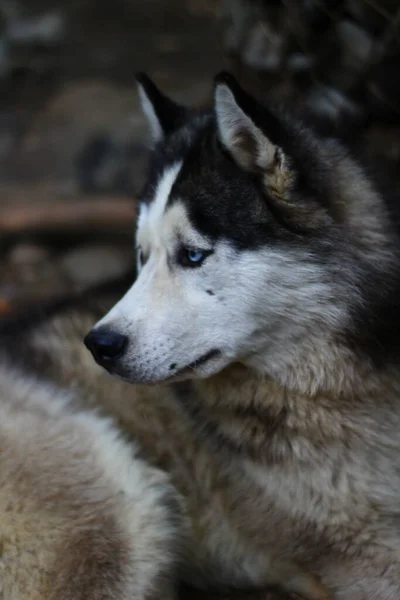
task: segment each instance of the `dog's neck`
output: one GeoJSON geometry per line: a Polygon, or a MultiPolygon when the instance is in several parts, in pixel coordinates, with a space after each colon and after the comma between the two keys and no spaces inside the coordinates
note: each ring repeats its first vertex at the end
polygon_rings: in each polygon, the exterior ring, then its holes
{"type": "Polygon", "coordinates": [[[286,349],[283,344],[247,360],[249,367],[248,378],[253,378],[272,380],[281,386],[287,394],[302,395],[314,401],[318,396],[331,397],[336,404],[338,398],[349,398],[362,397],[375,393],[388,385],[393,385],[400,381],[400,373],[398,367],[398,362],[394,357],[391,362],[389,356],[383,368],[378,368],[371,357],[359,351],[353,349],[342,340],[325,337],[321,334],[321,338],[316,337],[299,341],[286,349]]]}
{"type": "Polygon", "coordinates": [[[400,401],[400,376],[392,369],[377,375],[367,364],[350,360],[350,356],[340,370],[338,363],[319,381],[325,385],[304,385],[305,373],[309,379],[314,372],[307,367],[296,378],[296,370],[288,374],[286,382],[282,374],[279,379],[263,375],[253,369],[234,364],[212,378],[194,381],[195,395],[186,402],[199,432],[205,431],[207,436],[213,438],[215,443],[236,453],[268,463],[293,459],[293,453],[297,453],[297,458],[306,460],[309,456],[328,444],[348,443],[348,425],[354,431],[368,427],[364,422],[366,414],[370,416],[377,410],[384,411],[392,405],[400,401]]]}

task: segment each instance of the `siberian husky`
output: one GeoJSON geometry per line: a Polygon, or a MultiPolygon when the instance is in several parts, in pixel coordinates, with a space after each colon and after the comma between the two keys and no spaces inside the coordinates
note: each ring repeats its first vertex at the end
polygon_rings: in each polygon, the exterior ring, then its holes
{"type": "Polygon", "coordinates": [[[400,272],[398,220],[395,207],[382,195],[363,167],[339,142],[319,136],[298,118],[276,106],[263,105],[244,91],[232,76],[224,73],[216,78],[212,111],[186,109],[168,98],[144,75],[139,76],[139,92],[153,137],[153,148],[137,226],[138,278],[126,295],[92,328],[85,340],[98,365],[79,341],[95,322],[93,312],[81,310],[59,315],[22,336],[26,359],[63,386],[71,381],[87,404],[116,417],[120,428],[139,444],[148,461],[168,471],[183,498],[190,521],[191,545],[179,575],[194,583],[261,589],[275,584],[309,598],[344,600],[398,600],[400,596],[400,416],[399,323],[400,272]]]}
{"type": "Polygon", "coordinates": [[[222,573],[244,585],[286,584],[286,589],[314,597],[320,597],[294,565],[316,572],[337,600],[397,600],[400,596],[400,372],[399,368],[400,280],[399,233],[393,209],[360,165],[338,141],[321,138],[293,115],[256,101],[226,72],[215,79],[213,109],[209,111],[188,110],[167,99],[145,75],[138,78],[143,109],[151,128],[154,143],[146,186],[143,190],[137,228],[138,278],[130,290],[97,324],[84,340],[97,362],[109,372],[135,384],[174,383],[196,439],[213,453],[221,488],[220,510],[210,514],[201,535],[207,553],[225,558],[222,573]]]}

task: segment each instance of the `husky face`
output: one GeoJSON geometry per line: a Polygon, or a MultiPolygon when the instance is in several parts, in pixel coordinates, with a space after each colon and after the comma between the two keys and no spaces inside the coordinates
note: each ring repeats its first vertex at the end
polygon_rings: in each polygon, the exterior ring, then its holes
{"type": "Polygon", "coordinates": [[[133,286],[114,308],[99,322],[86,341],[97,360],[111,372],[134,382],[153,382],[208,377],[234,362],[240,362],[267,375],[275,375],[279,370],[293,368],[310,357],[317,347],[343,335],[351,328],[352,308],[359,302],[357,252],[367,252],[360,238],[352,231],[351,210],[335,199],[343,197],[341,170],[344,159],[333,142],[320,140],[303,127],[259,104],[242,89],[229,74],[221,74],[215,81],[213,112],[191,111],[178,106],[164,96],[146,76],[139,76],[139,91],[155,144],[151,157],[148,180],[142,195],[137,230],[138,277],[133,286]],[[114,347],[108,341],[110,332],[125,342],[114,347]],[[105,336],[107,341],[98,352],[95,344],[105,336]]]}

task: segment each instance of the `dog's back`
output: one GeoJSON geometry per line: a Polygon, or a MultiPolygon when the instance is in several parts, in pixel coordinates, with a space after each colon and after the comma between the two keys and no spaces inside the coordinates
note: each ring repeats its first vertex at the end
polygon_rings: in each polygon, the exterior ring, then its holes
{"type": "Polygon", "coordinates": [[[27,376],[3,363],[0,367],[0,565],[1,597],[7,600],[64,600],[71,599],[126,600],[173,595],[177,539],[180,535],[180,512],[177,494],[164,473],[147,465],[139,458],[135,445],[125,443],[112,422],[82,408],[80,396],[27,376]]]}

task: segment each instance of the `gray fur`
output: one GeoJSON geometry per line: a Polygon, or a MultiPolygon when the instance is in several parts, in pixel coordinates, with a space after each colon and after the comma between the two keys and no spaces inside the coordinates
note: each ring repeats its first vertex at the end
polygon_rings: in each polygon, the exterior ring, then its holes
{"type": "Polygon", "coordinates": [[[83,404],[81,394],[34,377],[19,369],[12,368],[4,359],[0,364],[0,567],[1,597],[5,600],[85,600],[145,600],[162,595],[172,599],[175,594],[175,572],[180,544],[177,540],[183,540],[183,519],[178,495],[165,473],[148,465],[139,458],[137,444],[127,444],[110,418],[101,417],[83,404]]]}

